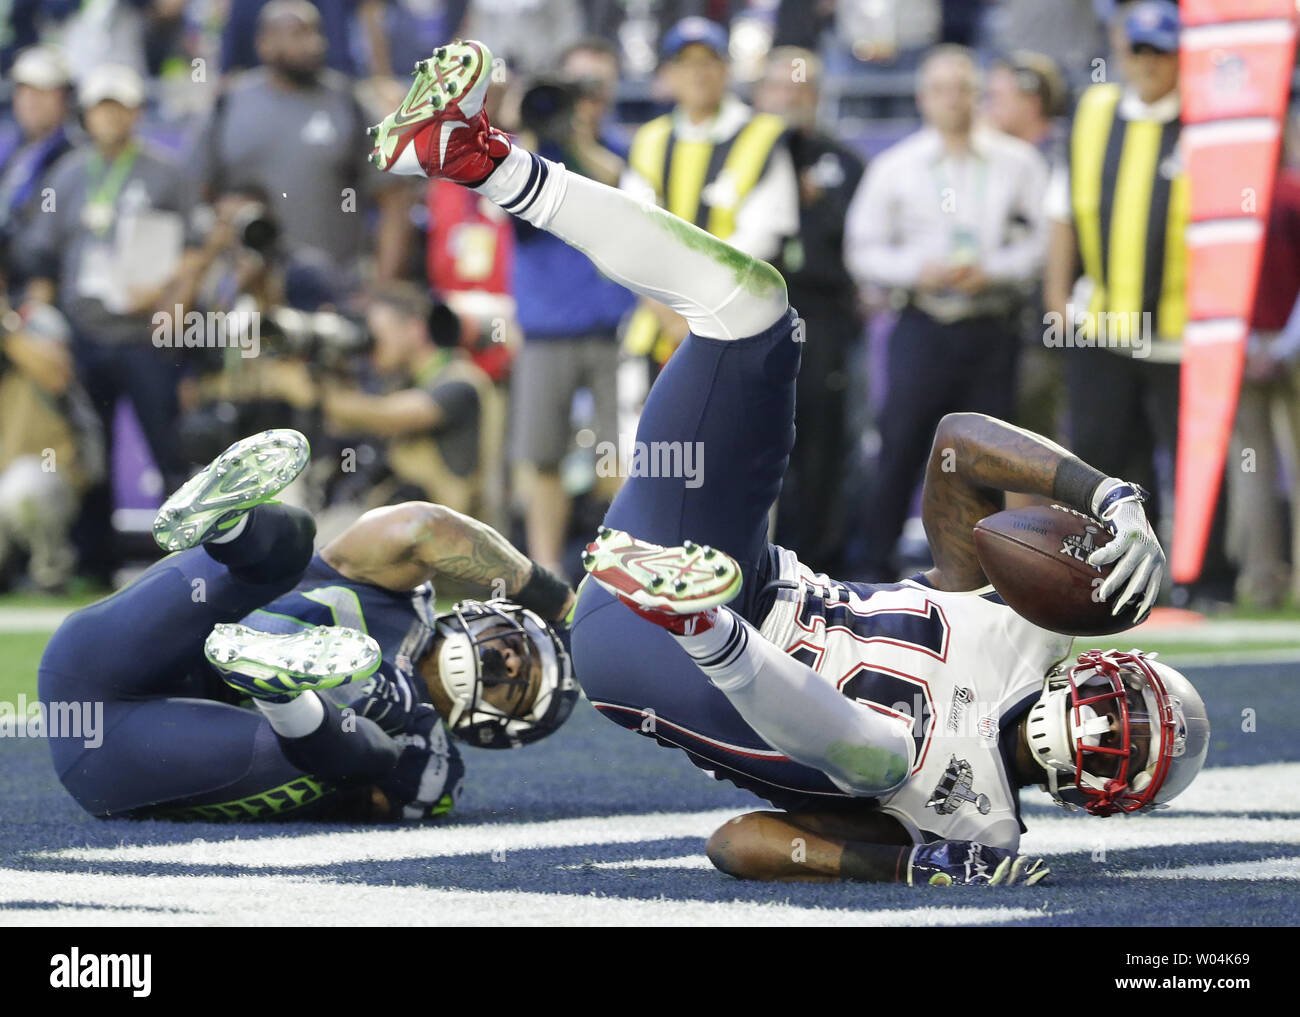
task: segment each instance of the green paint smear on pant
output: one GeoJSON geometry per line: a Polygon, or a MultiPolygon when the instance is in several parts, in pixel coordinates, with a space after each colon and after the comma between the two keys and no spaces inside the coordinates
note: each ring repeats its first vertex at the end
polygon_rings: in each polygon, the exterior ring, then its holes
{"type": "Polygon", "coordinates": [[[826,751],[827,761],[842,771],[860,776],[864,782],[883,790],[893,787],[905,779],[908,759],[886,749],[875,746],[836,741],[830,744],[826,751]]]}
{"type": "Polygon", "coordinates": [[[784,279],[773,266],[738,250],[699,228],[659,208],[651,210],[653,220],[686,246],[731,269],[739,286],[757,296],[765,296],[784,286],[784,279]]]}

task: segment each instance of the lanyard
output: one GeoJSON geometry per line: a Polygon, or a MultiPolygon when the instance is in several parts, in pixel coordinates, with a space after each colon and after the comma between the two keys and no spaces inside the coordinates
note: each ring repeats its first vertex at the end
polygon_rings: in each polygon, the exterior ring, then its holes
{"type": "Polygon", "coordinates": [[[103,159],[97,152],[92,154],[87,165],[87,200],[88,223],[94,232],[102,236],[107,232],[112,223],[112,211],[118,195],[132,168],[139,151],[138,146],[133,143],[115,158],[111,166],[106,166],[103,159]]]}
{"type": "Polygon", "coordinates": [[[942,209],[946,189],[951,192],[954,201],[953,218],[956,227],[951,231],[954,246],[960,248],[963,255],[972,255],[978,244],[979,215],[984,203],[987,180],[987,163],[971,151],[965,158],[966,168],[962,182],[969,181],[973,170],[974,184],[971,197],[959,194],[956,180],[951,171],[952,165],[951,157],[945,156],[932,165],[932,175],[938,191],[942,209]]]}

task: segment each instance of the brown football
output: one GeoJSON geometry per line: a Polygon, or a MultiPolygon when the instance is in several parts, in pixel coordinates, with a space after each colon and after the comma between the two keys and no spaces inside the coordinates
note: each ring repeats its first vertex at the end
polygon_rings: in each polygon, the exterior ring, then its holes
{"type": "Polygon", "coordinates": [[[1113,566],[1089,566],[1085,560],[1093,550],[1108,543],[1112,536],[1099,521],[1065,506],[1055,504],[1002,511],[981,520],[974,529],[975,546],[985,574],[1007,605],[1035,625],[1060,633],[1074,635],[1108,635],[1134,627],[1141,598],[1135,598],[1117,615],[1111,615],[1111,606],[1095,596],[1113,566]]]}

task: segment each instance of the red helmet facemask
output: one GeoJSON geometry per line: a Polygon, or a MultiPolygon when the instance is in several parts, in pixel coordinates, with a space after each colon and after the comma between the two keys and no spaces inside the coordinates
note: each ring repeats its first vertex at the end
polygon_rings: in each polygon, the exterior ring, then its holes
{"type": "Polygon", "coordinates": [[[1093,651],[1083,653],[1069,670],[1049,675],[1043,694],[1031,710],[1027,725],[1027,741],[1032,753],[1047,772],[1046,787],[1059,804],[1101,816],[1147,810],[1162,805],[1189,784],[1208,749],[1208,722],[1199,696],[1183,676],[1140,652],[1093,651]]]}

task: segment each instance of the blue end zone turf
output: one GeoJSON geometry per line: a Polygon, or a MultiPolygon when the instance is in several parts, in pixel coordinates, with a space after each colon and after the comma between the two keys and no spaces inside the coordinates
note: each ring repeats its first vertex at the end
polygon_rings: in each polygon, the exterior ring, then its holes
{"type": "MultiPolygon", "coordinates": [[[[517,752],[467,751],[467,792],[447,821],[422,828],[373,828],[301,823],[218,825],[93,820],[79,811],[54,778],[44,742],[0,738],[0,922],[105,921],[205,923],[224,920],[219,906],[168,888],[119,900],[112,883],[142,876],[227,877],[254,874],[274,881],[258,889],[273,923],[301,921],[289,895],[277,915],[278,876],[289,893],[309,893],[317,900],[360,886],[485,892],[499,923],[526,919],[551,898],[563,920],[598,920],[598,907],[649,907],[636,921],[679,921],[691,902],[753,902],[786,906],[783,921],[846,923],[854,918],[886,923],[1105,925],[1296,924],[1300,919],[1300,792],[1300,758],[1300,686],[1293,664],[1187,669],[1208,705],[1215,730],[1206,772],[1182,802],[1154,816],[1106,819],[1065,815],[1036,792],[1026,795],[1027,846],[1048,854],[1054,877],[1044,886],[1000,892],[976,888],[922,889],[854,884],[759,884],[739,882],[704,866],[704,839],[727,815],[764,807],[751,795],[707,778],[682,757],[603,720],[584,701],[559,736],[517,752]],[[47,854],[68,849],[93,849],[83,857],[47,854]],[[306,889],[283,877],[321,881],[306,889]],[[37,874],[81,874],[53,881],[37,874]],[[825,914],[805,909],[846,909],[825,914]]],[[[463,916],[455,894],[430,897],[425,922],[463,916]]],[[[384,921],[360,904],[335,912],[340,923],[384,921]]],[[[731,912],[706,912],[707,922],[731,912]]]]}

